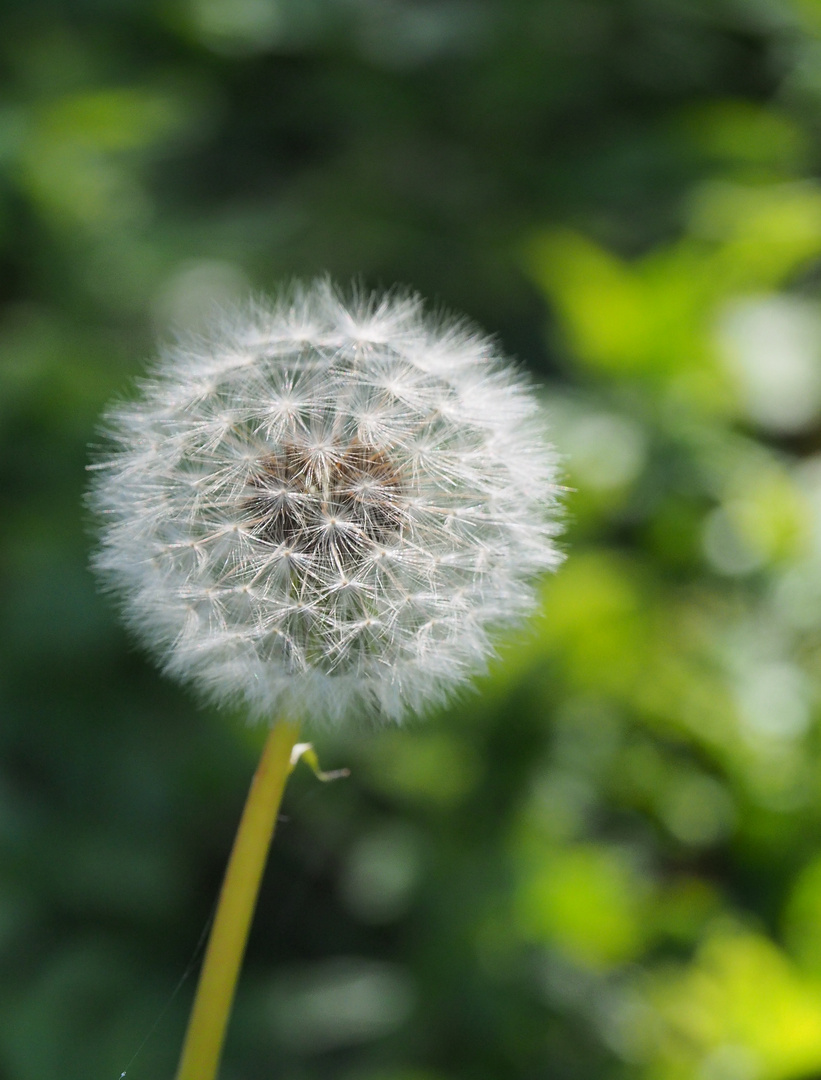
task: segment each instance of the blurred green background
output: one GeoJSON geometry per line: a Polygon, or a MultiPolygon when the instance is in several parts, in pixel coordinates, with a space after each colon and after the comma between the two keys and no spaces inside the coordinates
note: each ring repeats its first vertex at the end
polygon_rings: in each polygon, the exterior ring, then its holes
{"type": "Polygon", "coordinates": [[[567,565],[544,586],[544,612],[454,709],[406,728],[318,734],[324,767],[351,766],[352,779],[323,787],[303,768],[294,777],[264,887],[224,1059],[223,1080],[806,1080],[821,1076],[821,70],[821,0],[9,0],[0,14],[0,597],[0,1080],[159,1080],[172,1077],[194,984],[189,977],[136,1058],[131,1060],[190,960],[213,903],[263,733],[199,707],[135,650],[86,569],[92,529],[82,506],[86,462],[101,407],[126,388],[161,338],[205,318],[211,305],[322,272],[375,287],[401,282],[479,322],[536,374],[568,474],[567,565]]]}

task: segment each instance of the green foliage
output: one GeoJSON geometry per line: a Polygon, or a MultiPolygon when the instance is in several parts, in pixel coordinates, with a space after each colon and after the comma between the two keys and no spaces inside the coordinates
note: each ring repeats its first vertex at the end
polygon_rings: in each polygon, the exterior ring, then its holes
{"type": "Polygon", "coordinates": [[[274,1076],[296,1080],[585,1080],[802,1080],[821,1073],[821,266],[821,6],[814,0],[486,0],[405,2],[260,0],[58,5],[41,0],[3,12],[0,57],[6,87],[0,114],[0,589],[0,1080],[171,1077],[193,986],[187,981],[134,1061],[128,1062],[172,993],[211,910],[261,736],[236,718],[201,711],[135,652],[88,572],[84,466],[102,405],[140,371],[157,335],[203,320],[212,304],[323,271],[376,286],[401,281],[477,319],[534,370],[566,469],[569,561],[544,587],[544,609],[458,707],[405,729],[318,733],[314,739],[324,768],[351,767],[352,777],[327,786],[296,769],[263,892],[225,1057],[224,1080],[274,1076]]]}

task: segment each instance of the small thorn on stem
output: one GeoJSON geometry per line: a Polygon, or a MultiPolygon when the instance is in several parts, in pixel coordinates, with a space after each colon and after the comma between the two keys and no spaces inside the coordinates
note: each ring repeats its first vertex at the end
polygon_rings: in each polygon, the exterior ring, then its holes
{"type": "Polygon", "coordinates": [[[292,749],[290,761],[290,770],[294,768],[301,758],[306,762],[320,781],[327,782],[350,776],[350,770],[346,768],[330,771],[321,770],[317,755],[311,743],[298,743],[292,749]]]}

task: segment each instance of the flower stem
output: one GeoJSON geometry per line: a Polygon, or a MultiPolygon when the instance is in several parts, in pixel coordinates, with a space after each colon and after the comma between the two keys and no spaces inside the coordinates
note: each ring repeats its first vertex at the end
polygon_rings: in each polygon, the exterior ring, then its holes
{"type": "Polygon", "coordinates": [[[263,871],[286,781],[291,769],[291,753],[298,737],[298,728],[281,721],[271,729],[251,785],[226,872],[213,925],[209,939],[177,1073],[176,1080],[215,1080],[239,973],[263,871]]]}

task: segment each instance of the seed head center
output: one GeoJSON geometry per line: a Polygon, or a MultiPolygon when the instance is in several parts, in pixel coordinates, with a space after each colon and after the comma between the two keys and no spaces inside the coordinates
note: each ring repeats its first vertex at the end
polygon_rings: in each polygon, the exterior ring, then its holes
{"type": "Polygon", "coordinates": [[[257,537],[300,553],[330,553],[336,558],[353,559],[398,535],[401,531],[405,515],[404,485],[397,466],[384,451],[354,441],[315,449],[287,443],[257,461],[249,479],[245,508],[248,528],[257,537]]]}

